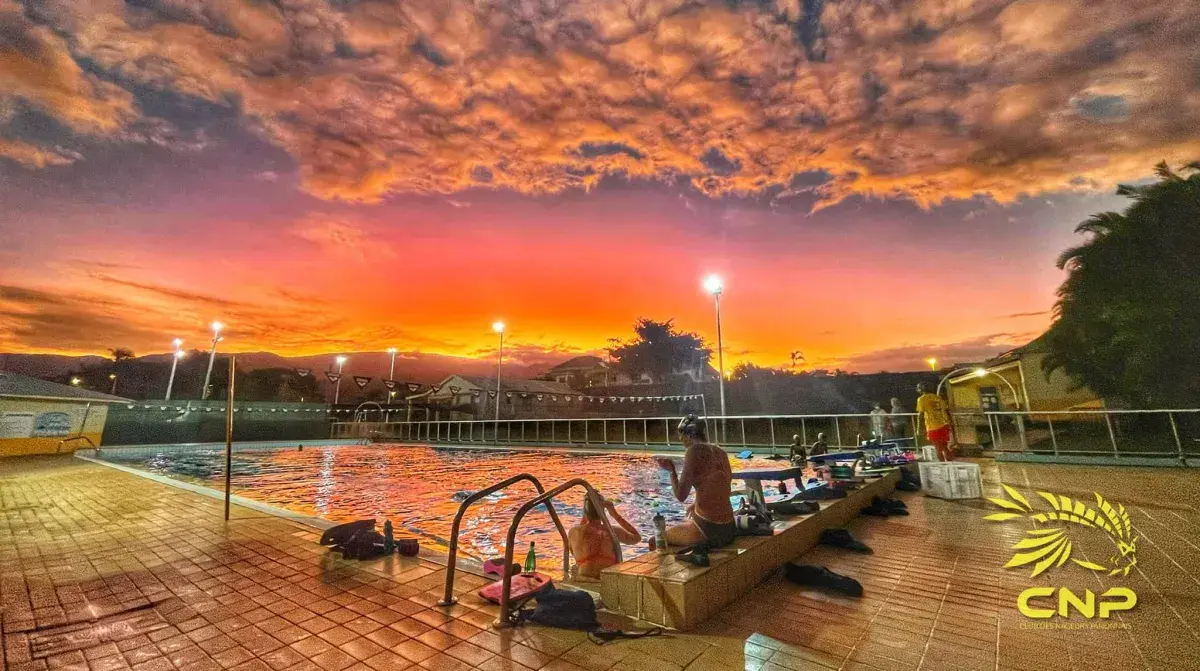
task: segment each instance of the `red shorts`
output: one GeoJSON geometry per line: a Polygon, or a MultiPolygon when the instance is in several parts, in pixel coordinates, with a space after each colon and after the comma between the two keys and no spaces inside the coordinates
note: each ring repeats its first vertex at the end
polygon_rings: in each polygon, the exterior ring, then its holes
{"type": "Polygon", "coordinates": [[[949,424],[938,428],[927,431],[927,438],[932,442],[935,447],[945,448],[949,445],[950,439],[950,432],[951,428],[949,424]]]}

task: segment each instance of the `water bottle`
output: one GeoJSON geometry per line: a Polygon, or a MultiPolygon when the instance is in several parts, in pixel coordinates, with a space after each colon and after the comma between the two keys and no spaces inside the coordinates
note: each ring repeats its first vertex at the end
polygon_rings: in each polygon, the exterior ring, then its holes
{"type": "Polygon", "coordinates": [[[534,542],[530,542],[529,548],[524,563],[524,573],[532,573],[536,571],[536,559],[535,546],[534,542]]]}
{"type": "Polygon", "coordinates": [[[667,552],[667,546],[665,537],[666,531],[666,521],[661,512],[657,512],[653,518],[654,530],[654,535],[655,547],[658,552],[667,552]]]}
{"type": "Polygon", "coordinates": [[[391,554],[395,547],[393,526],[390,520],[386,520],[383,527],[384,533],[384,550],[386,554],[391,554]]]}

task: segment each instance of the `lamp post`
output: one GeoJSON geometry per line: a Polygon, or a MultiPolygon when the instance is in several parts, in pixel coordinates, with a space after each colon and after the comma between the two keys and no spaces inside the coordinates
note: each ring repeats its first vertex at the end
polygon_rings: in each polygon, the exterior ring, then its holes
{"type": "Polygon", "coordinates": [[[82,381],[80,378],[76,377],[72,377],[69,383],[73,386],[80,386],[80,385],[82,381]]]}
{"type": "Polygon", "coordinates": [[[718,346],[719,394],[721,416],[722,440],[724,440],[724,418],[726,414],[725,389],[724,391],[725,372],[723,364],[723,345],[720,312],[720,296],[723,291],[723,281],[718,275],[710,275],[703,280],[703,288],[714,297],[718,346]]]}
{"type": "Polygon", "coordinates": [[[181,347],[183,341],[177,337],[173,342],[175,349],[172,355],[172,364],[169,377],[168,385],[165,396],[165,400],[169,401],[171,397],[173,387],[173,383],[177,368],[178,361],[185,355],[181,347]]]}
{"type": "MultiPolygon", "coordinates": [[[[394,371],[396,354],[398,350],[394,347],[389,347],[387,351],[390,357],[390,363],[388,380],[394,380],[394,371]]],[[[389,391],[387,397],[387,402],[390,404],[395,393],[394,391],[389,391]]]]}
{"type": "Polygon", "coordinates": [[[223,326],[219,321],[215,321],[210,325],[213,332],[211,343],[210,355],[203,386],[201,400],[207,400],[210,391],[209,386],[218,342],[221,340],[220,333],[223,326]]]}
{"type": "Polygon", "coordinates": [[[926,361],[930,366],[931,370],[936,371],[937,369],[937,359],[934,357],[929,357],[926,361]]]}
{"type": "Polygon", "coordinates": [[[493,330],[499,334],[499,344],[497,368],[496,383],[496,392],[495,419],[498,428],[498,421],[500,417],[500,404],[501,392],[500,388],[501,380],[501,373],[503,353],[503,347],[505,324],[501,321],[495,321],[492,326],[493,330]]]}
{"type": "Polygon", "coordinates": [[[338,404],[340,396],[340,389],[341,377],[344,365],[347,360],[347,357],[343,355],[339,355],[335,359],[338,369],[338,378],[335,384],[335,392],[334,405],[338,404]]]}
{"type": "Polygon", "coordinates": [[[114,373],[109,374],[109,378],[112,382],[110,391],[110,395],[115,395],[116,388],[117,384],[117,375],[114,373]]]}
{"type": "Polygon", "coordinates": [[[972,369],[964,368],[955,369],[943,376],[939,382],[936,392],[939,397],[943,385],[948,379],[956,374],[964,372],[970,372],[976,377],[982,378],[990,374],[995,376],[1005,383],[1011,390],[1017,410],[1021,410],[1021,403],[1020,398],[1014,386],[1004,377],[998,373],[979,367],[972,369]]]}

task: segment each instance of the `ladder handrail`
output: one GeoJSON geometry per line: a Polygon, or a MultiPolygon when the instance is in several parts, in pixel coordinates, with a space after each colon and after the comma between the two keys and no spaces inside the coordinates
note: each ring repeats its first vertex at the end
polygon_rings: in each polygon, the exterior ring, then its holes
{"type": "MultiPolygon", "coordinates": [[[[528,501],[517,510],[510,525],[506,541],[505,566],[512,566],[514,555],[515,535],[522,519],[530,510],[540,504],[547,504],[558,495],[573,488],[581,486],[586,490],[586,496],[590,497],[597,510],[603,511],[602,499],[598,492],[583,478],[574,478],[528,501]]],[[[499,628],[511,624],[510,604],[512,575],[510,571],[505,570],[502,579],[502,590],[498,618],[493,625],[499,628]]],[[[604,527],[615,543],[619,543],[607,515],[602,512],[601,517],[604,527]]],[[[570,551],[569,544],[564,533],[564,565],[568,566],[570,551]]]]}
{"type": "MultiPolygon", "coordinates": [[[[453,585],[455,576],[458,539],[462,519],[470,505],[484,497],[518,482],[527,481],[532,483],[540,495],[544,494],[545,489],[536,477],[528,473],[521,473],[477,491],[468,496],[461,504],[452,523],[449,545],[444,597],[437,605],[448,606],[458,602],[453,593],[453,585]]],[[[560,534],[566,549],[564,553],[564,578],[569,572],[569,543],[567,534],[552,504],[548,500],[545,506],[560,534]]],[[[511,566],[511,552],[507,566],[511,566]]],[[[510,572],[505,568],[505,574],[510,572]]]]}
{"type": "Polygon", "coordinates": [[[56,453],[60,453],[62,446],[66,443],[71,441],[82,440],[88,443],[94,451],[100,449],[91,439],[83,435],[78,435],[65,438],[60,441],[56,449],[56,453]]]}

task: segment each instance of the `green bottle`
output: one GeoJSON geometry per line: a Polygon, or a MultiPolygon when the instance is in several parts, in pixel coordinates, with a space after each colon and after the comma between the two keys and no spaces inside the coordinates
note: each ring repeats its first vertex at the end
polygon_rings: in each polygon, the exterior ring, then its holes
{"type": "Polygon", "coordinates": [[[535,546],[534,542],[531,542],[524,563],[524,573],[532,573],[536,571],[536,559],[535,546]]]}

